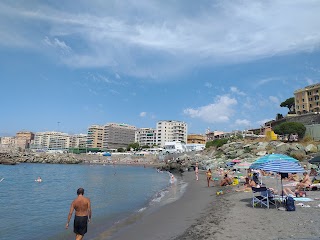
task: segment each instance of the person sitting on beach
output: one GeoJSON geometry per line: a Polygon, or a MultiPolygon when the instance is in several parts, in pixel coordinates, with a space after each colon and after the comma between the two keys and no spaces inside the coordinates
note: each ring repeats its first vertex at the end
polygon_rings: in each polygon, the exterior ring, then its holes
{"type": "Polygon", "coordinates": [[[310,176],[317,176],[318,173],[317,172],[314,168],[311,168],[309,175],[310,176]]]}
{"type": "Polygon", "coordinates": [[[298,182],[299,181],[299,177],[297,173],[291,173],[293,174],[289,174],[288,179],[290,181],[294,181],[298,182]]]}
{"type": "Polygon", "coordinates": [[[228,174],[225,174],[224,178],[221,180],[220,186],[226,186],[232,184],[232,179],[228,177],[228,174]]]}
{"type": "Polygon", "coordinates": [[[304,177],[303,180],[299,181],[301,182],[297,184],[296,187],[297,190],[300,190],[307,187],[311,187],[310,186],[312,183],[310,178],[307,172],[305,172],[303,173],[304,177]]]}

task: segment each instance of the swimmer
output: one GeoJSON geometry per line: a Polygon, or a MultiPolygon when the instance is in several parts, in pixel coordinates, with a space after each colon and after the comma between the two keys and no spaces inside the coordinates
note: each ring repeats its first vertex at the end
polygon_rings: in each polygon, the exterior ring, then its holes
{"type": "Polygon", "coordinates": [[[42,180],[40,176],[34,181],[38,182],[42,182],[42,180]]]}
{"type": "Polygon", "coordinates": [[[174,183],[175,179],[174,175],[172,173],[171,176],[170,182],[173,183],[174,183]]]}

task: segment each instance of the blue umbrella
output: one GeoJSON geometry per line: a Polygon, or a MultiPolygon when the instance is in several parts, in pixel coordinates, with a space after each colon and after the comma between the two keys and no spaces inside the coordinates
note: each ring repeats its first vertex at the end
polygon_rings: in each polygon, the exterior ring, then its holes
{"type": "Polygon", "coordinates": [[[305,171],[303,167],[297,162],[290,162],[283,160],[279,159],[281,160],[273,161],[262,164],[259,165],[259,169],[266,171],[269,171],[279,173],[296,173],[303,172],[305,171]]]}
{"type": "Polygon", "coordinates": [[[259,158],[254,162],[252,164],[250,167],[252,169],[260,169],[260,167],[258,167],[262,164],[266,164],[267,163],[282,160],[280,161],[293,162],[298,163],[298,160],[295,159],[289,156],[282,154],[269,154],[259,158]]]}

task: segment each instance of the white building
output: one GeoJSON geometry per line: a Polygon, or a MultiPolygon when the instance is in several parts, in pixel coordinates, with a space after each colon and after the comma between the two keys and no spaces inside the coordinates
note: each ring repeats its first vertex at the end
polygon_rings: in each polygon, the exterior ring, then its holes
{"type": "Polygon", "coordinates": [[[156,145],[156,130],[152,128],[139,128],[141,129],[137,129],[135,133],[135,142],[138,142],[140,146],[148,146],[152,147],[152,146],[156,145]]]}
{"type": "Polygon", "coordinates": [[[87,135],[85,134],[78,134],[70,136],[70,147],[75,148],[86,148],[87,146],[87,135]]]}
{"type": "Polygon", "coordinates": [[[161,121],[157,122],[156,131],[156,142],[158,146],[164,147],[166,142],[180,141],[184,143],[187,143],[187,126],[186,122],[169,120],[170,121],[161,121]]]}
{"type": "Polygon", "coordinates": [[[32,145],[31,146],[32,149],[51,150],[67,150],[70,146],[70,137],[67,133],[57,132],[37,132],[39,133],[35,133],[34,141],[32,145]]]}

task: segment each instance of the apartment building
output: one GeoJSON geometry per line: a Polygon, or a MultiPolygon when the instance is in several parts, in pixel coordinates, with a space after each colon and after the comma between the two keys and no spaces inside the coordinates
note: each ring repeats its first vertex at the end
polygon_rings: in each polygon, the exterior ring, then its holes
{"type": "Polygon", "coordinates": [[[103,147],[103,141],[104,131],[104,127],[100,125],[93,125],[88,128],[87,143],[87,148],[95,148],[102,149],[103,147]]]}
{"type": "Polygon", "coordinates": [[[106,149],[111,149],[126,148],[130,143],[134,143],[135,139],[135,134],[136,128],[135,126],[131,126],[127,124],[109,123],[104,126],[103,144],[103,148],[106,149]]]}
{"type": "Polygon", "coordinates": [[[180,141],[186,143],[187,143],[187,125],[185,122],[179,121],[169,120],[165,120],[163,121],[158,121],[156,127],[156,142],[158,146],[164,147],[165,143],[168,142],[180,141]]]}
{"type": "Polygon", "coordinates": [[[212,141],[216,139],[226,138],[225,137],[225,133],[221,131],[207,131],[206,136],[206,141],[212,141]]]}
{"type": "Polygon", "coordinates": [[[39,132],[35,133],[34,139],[34,143],[31,146],[32,149],[53,150],[67,150],[70,146],[70,137],[67,133],[57,132],[53,132],[39,132]]]}
{"type": "Polygon", "coordinates": [[[194,143],[199,144],[205,144],[206,142],[206,136],[199,134],[191,134],[187,135],[187,143],[190,144],[194,143]]]}
{"type": "Polygon", "coordinates": [[[156,145],[156,130],[152,128],[139,128],[141,129],[137,129],[135,133],[135,142],[138,142],[140,146],[148,146],[152,147],[152,146],[156,145]]]}
{"type": "Polygon", "coordinates": [[[303,114],[311,112],[319,112],[320,106],[320,100],[319,96],[320,88],[320,82],[316,84],[310,85],[302,89],[297,90],[294,92],[295,102],[295,109],[297,114],[303,114]]]}
{"type": "Polygon", "coordinates": [[[34,133],[29,131],[20,131],[16,133],[16,143],[19,147],[24,149],[25,148],[29,148],[31,143],[34,139],[34,133]]]}
{"type": "Polygon", "coordinates": [[[86,148],[87,146],[87,135],[85,134],[78,134],[70,136],[70,147],[73,148],[86,148]]]}

